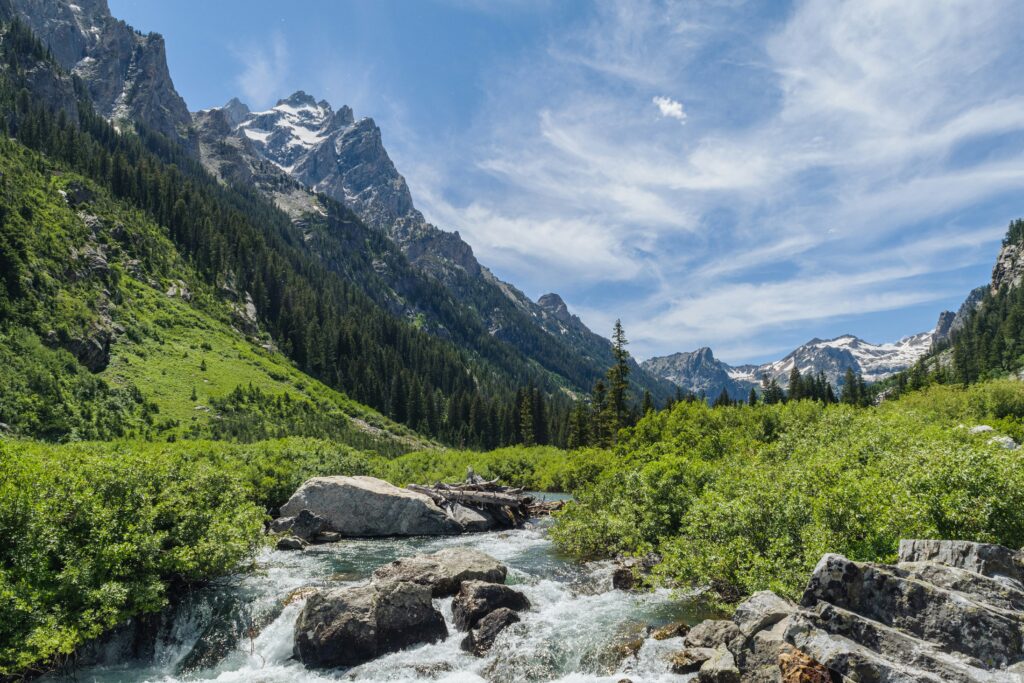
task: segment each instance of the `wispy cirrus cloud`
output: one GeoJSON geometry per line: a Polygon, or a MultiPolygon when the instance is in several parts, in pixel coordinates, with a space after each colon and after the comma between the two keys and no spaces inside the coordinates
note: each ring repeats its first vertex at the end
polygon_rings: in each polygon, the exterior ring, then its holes
{"type": "Polygon", "coordinates": [[[289,51],[284,36],[279,32],[273,32],[266,43],[250,43],[243,46],[233,46],[232,52],[242,68],[236,79],[237,85],[249,105],[258,108],[269,104],[281,97],[289,72],[289,51]]]}
{"type": "MultiPolygon", "coordinates": [[[[949,299],[987,271],[1005,224],[1024,210],[1024,84],[1009,76],[1024,67],[1024,49],[1017,38],[1024,26],[1024,14],[1011,2],[907,2],[807,0],[774,15],[763,4],[715,3],[698,7],[654,2],[602,3],[588,20],[554,37],[546,53],[522,55],[495,79],[490,103],[461,143],[464,164],[434,180],[429,196],[422,198],[412,177],[413,192],[441,227],[458,227],[485,261],[531,294],[557,288],[598,332],[622,316],[639,356],[709,345],[736,351],[731,361],[751,360],[817,335],[832,321],[868,325],[876,315],[949,299]],[[665,93],[686,93],[686,107],[665,93]],[[684,127],[662,125],[665,117],[687,123],[684,127]]],[[[921,330],[887,327],[892,338],[921,330]]]]}

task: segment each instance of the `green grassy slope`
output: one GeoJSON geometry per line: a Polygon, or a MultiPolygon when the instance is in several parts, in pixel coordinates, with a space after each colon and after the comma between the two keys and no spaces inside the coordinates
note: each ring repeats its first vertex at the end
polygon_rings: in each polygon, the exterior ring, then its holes
{"type": "Polygon", "coordinates": [[[0,190],[4,222],[0,231],[10,295],[0,302],[1,354],[12,358],[0,368],[0,420],[11,433],[54,440],[141,435],[148,438],[218,437],[248,440],[287,435],[321,436],[390,453],[431,445],[425,439],[300,372],[256,330],[249,337],[238,330],[240,315],[194,273],[158,225],[89,182],[10,140],[0,140],[0,190]],[[94,365],[99,374],[91,376],[68,356],[69,352],[94,365]],[[67,408],[59,415],[38,416],[51,403],[63,403],[67,408]],[[110,415],[111,404],[117,404],[117,416],[110,415]]]}

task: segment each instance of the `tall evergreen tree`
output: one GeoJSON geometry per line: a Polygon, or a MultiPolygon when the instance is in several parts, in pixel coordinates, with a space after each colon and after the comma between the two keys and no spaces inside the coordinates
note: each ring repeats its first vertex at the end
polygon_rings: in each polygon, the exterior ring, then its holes
{"type": "Polygon", "coordinates": [[[611,413],[610,420],[613,430],[613,437],[621,427],[627,426],[629,411],[629,354],[626,348],[628,344],[621,321],[617,319],[614,326],[612,338],[612,346],[615,362],[608,372],[608,409],[611,413]]]}

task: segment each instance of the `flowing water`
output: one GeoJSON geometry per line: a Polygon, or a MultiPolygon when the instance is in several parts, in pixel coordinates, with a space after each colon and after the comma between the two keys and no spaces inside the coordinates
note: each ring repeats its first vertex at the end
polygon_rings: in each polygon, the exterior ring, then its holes
{"type": "Polygon", "coordinates": [[[523,529],[455,537],[366,540],[354,540],[312,547],[303,552],[264,551],[254,569],[193,593],[165,616],[154,646],[141,656],[129,654],[126,639],[114,638],[97,650],[96,663],[73,674],[78,681],[117,682],[152,681],[156,682],[203,681],[274,683],[317,681],[494,681],[500,683],[526,681],[678,681],[684,678],[670,674],[667,656],[681,648],[681,638],[658,641],[648,636],[649,628],[680,620],[693,624],[703,618],[691,605],[666,591],[642,594],[612,590],[610,563],[579,564],[559,555],[546,535],[550,520],[537,520],[523,529]],[[508,582],[524,592],[533,605],[521,621],[502,632],[488,656],[477,658],[458,649],[463,635],[452,627],[450,598],[438,602],[451,632],[444,642],[411,648],[347,670],[310,671],[291,658],[293,626],[304,601],[305,589],[365,582],[374,569],[399,557],[432,552],[451,546],[472,546],[497,558],[509,567],[508,582]]]}

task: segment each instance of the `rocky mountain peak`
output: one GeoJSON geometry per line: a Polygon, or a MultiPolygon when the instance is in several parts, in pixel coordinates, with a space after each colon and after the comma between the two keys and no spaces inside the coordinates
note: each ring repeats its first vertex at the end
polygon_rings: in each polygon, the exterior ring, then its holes
{"type": "Polygon", "coordinates": [[[556,293],[549,293],[541,296],[536,303],[546,312],[555,318],[565,323],[569,323],[573,317],[563,299],[556,293]]]}
{"type": "Polygon", "coordinates": [[[248,106],[235,96],[219,109],[224,111],[228,121],[235,127],[248,116],[251,112],[248,106]]]}
{"type": "Polygon", "coordinates": [[[286,98],[278,100],[276,106],[287,105],[291,105],[297,107],[306,106],[313,107],[317,107],[318,103],[316,99],[302,90],[298,90],[286,98]]]}

